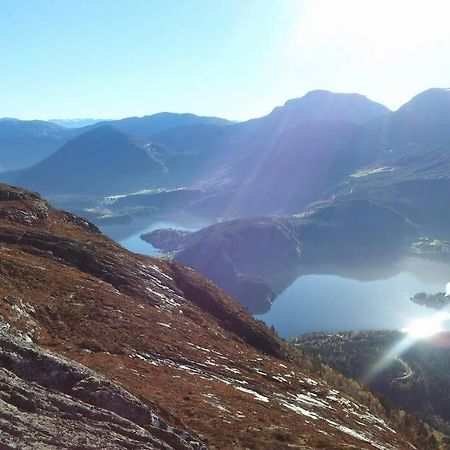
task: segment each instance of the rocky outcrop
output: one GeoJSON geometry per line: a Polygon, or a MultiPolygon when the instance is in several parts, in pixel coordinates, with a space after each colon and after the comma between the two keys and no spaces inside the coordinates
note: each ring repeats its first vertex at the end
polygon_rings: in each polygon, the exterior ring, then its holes
{"type": "Polygon", "coordinates": [[[0,419],[0,443],[16,448],[47,448],[51,449],[96,448],[114,449],[127,448],[154,449],[197,449],[205,447],[186,433],[168,426],[150,407],[122,388],[100,375],[77,363],[41,350],[19,338],[13,336],[5,330],[0,335],[0,409],[2,413],[0,419]]]}
{"type": "Polygon", "coordinates": [[[140,235],[141,239],[147,242],[164,252],[170,252],[180,250],[184,242],[184,238],[192,232],[170,228],[168,229],[159,229],[140,235]]]}

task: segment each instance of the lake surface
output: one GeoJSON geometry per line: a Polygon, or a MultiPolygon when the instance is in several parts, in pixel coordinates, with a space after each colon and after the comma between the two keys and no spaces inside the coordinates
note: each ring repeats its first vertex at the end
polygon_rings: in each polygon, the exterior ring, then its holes
{"type": "Polygon", "coordinates": [[[446,277],[445,271],[438,274],[433,263],[421,263],[419,275],[409,272],[404,272],[387,279],[372,281],[362,281],[331,275],[308,275],[300,277],[275,300],[270,311],[256,317],[270,326],[274,326],[280,335],[287,338],[314,331],[334,332],[339,331],[380,329],[401,329],[407,327],[413,321],[430,317],[436,314],[436,311],[413,303],[408,299],[417,292],[437,293],[445,291],[445,285],[450,276],[446,277]],[[431,276],[423,276],[428,269],[431,276]]]}
{"type": "MultiPolygon", "coordinates": [[[[444,291],[446,283],[450,280],[450,268],[446,265],[429,262],[416,262],[406,265],[405,271],[388,278],[371,281],[361,281],[347,277],[331,275],[306,275],[298,278],[280,295],[275,300],[269,312],[255,317],[274,327],[281,336],[288,338],[309,332],[320,331],[330,332],[354,330],[385,329],[403,329],[415,320],[432,317],[437,311],[412,303],[409,298],[418,292],[434,293],[444,291]]],[[[130,251],[156,257],[160,252],[151,245],[140,238],[140,234],[163,228],[173,228],[191,231],[195,231],[210,224],[194,218],[179,220],[159,220],[126,226],[122,225],[103,227],[103,231],[130,251]]]]}

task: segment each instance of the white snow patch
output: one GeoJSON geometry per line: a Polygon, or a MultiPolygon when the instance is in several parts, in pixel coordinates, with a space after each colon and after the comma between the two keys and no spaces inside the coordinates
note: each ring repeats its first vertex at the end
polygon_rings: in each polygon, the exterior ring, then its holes
{"type": "Polygon", "coordinates": [[[322,419],[322,417],[316,413],[308,410],[296,404],[291,403],[287,401],[284,399],[280,399],[280,403],[287,408],[295,412],[295,413],[309,417],[315,420],[320,419],[322,419]]]}
{"type": "Polygon", "coordinates": [[[190,342],[187,342],[188,345],[204,352],[208,352],[207,353],[211,352],[211,350],[207,348],[199,346],[190,342]]]}
{"type": "Polygon", "coordinates": [[[160,275],[167,279],[171,281],[173,281],[173,279],[161,270],[158,266],[154,265],[150,265],[146,267],[152,269],[155,271],[160,275]]]}
{"type": "Polygon", "coordinates": [[[269,402],[269,398],[266,396],[262,395],[251,389],[245,388],[241,386],[234,386],[236,389],[254,396],[257,400],[268,403],[269,402]]]}

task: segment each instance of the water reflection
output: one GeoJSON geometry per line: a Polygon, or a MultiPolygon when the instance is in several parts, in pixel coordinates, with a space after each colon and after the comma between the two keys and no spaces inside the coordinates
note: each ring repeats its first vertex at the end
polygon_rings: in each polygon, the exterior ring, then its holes
{"type": "Polygon", "coordinates": [[[422,291],[435,293],[445,291],[446,284],[450,278],[450,268],[447,264],[416,260],[407,260],[395,267],[401,271],[392,273],[390,278],[373,280],[373,270],[365,277],[366,281],[362,281],[361,273],[357,273],[359,280],[338,275],[312,274],[299,277],[276,299],[269,312],[256,317],[275,327],[282,337],[293,337],[303,333],[318,331],[332,332],[348,330],[393,329],[403,329],[415,321],[432,318],[437,312],[414,303],[409,300],[412,295],[422,291]]]}

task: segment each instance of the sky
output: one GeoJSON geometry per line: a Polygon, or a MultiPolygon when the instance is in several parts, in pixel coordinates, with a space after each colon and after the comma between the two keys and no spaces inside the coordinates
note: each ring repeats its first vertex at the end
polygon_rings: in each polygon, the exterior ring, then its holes
{"type": "Polygon", "coordinates": [[[23,119],[90,118],[115,118],[146,115],[162,111],[189,112],[241,120],[264,115],[290,98],[300,97],[312,89],[325,89],[337,92],[358,92],[395,110],[418,93],[429,87],[450,87],[450,2],[446,0],[184,0],[0,0],[0,117],[15,117],[23,119]]]}

